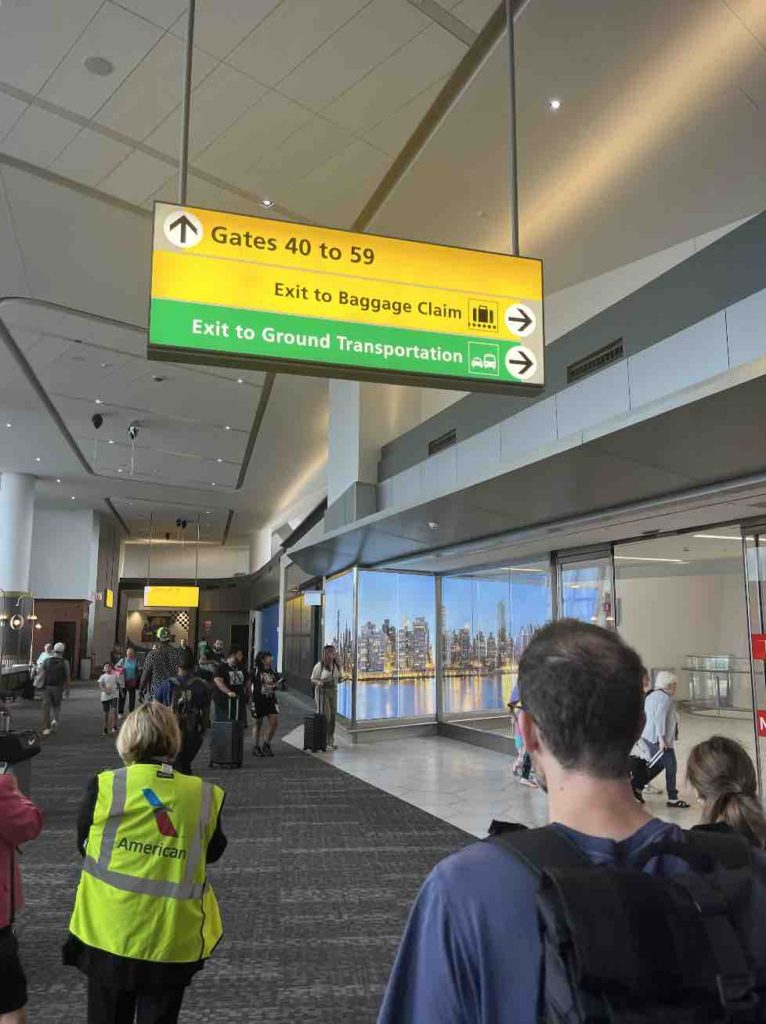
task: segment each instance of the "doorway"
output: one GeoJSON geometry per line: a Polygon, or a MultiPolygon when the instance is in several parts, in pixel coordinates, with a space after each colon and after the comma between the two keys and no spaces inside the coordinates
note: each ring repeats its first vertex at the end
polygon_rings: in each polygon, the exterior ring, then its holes
{"type": "Polygon", "coordinates": [[[247,661],[248,652],[250,627],[249,623],[241,624],[231,625],[230,630],[230,646],[240,648],[245,655],[247,661]]]}
{"type": "MultiPolygon", "coordinates": [[[[739,741],[755,761],[756,755],[746,599],[742,563],[742,537],[738,527],[717,527],[690,534],[673,535],[614,545],[617,626],[624,639],[638,651],[652,679],[662,670],[670,670],[678,680],[676,696],[679,725],[677,745],[679,780],[683,787],[685,762],[692,745],[718,733],[739,741]]],[[[664,794],[647,798],[649,803],[656,800],[661,808],[664,794]]],[[[696,821],[697,812],[693,806],[686,816],[696,821]]],[[[695,795],[687,791],[683,795],[693,805],[695,795]]]]}
{"type": "Polygon", "coordinates": [[[78,658],[78,652],[76,643],[77,639],[77,624],[73,622],[56,620],[53,624],[53,628],[52,643],[63,643],[65,646],[65,657],[70,663],[73,678],[77,678],[78,658]]]}
{"type": "Polygon", "coordinates": [[[557,612],[559,618],[572,618],[613,629],[615,624],[613,563],[610,549],[606,547],[592,550],[558,554],[556,558],[557,612]]]}

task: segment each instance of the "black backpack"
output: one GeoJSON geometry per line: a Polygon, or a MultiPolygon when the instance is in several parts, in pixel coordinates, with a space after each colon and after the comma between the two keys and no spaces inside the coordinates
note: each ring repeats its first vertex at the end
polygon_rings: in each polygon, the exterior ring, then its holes
{"type": "Polygon", "coordinates": [[[538,1021],[553,1024],[692,1024],[766,1022],[766,858],[753,852],[747,840],[734,833],[697,829],[684,833],[684,842],[659,842],[649,845],[632,867],[596,866],[561,831],[552,826],[528,831],[521,826],[501,826],[487,841],[510,851],[538,880],[537,903],[543,955],[538,1021]],[[655,876],[640,870],[648,861],[665,854],[685,860],[690,869],[671,876],[655,876]]]}
{"type": "Polygon", "coordinates": [[[65,686],[67,674],[65,660],[59,656],[54,655],[47,659],[44,665],[44,686],[65,686]]]}

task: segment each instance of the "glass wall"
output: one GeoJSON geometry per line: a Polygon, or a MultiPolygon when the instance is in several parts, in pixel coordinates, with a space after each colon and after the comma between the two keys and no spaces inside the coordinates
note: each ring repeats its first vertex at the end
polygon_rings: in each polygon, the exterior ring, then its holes
{"type": "Polygon", "coordinates": [[[435,580],[433,576],[407,573],[360,571],[357,652],[357,720],[435,717],[436,711],[435,646],[436,635],[435,614],[435,580]]]}
{"type": "Polygon", "coordinates": [[[559,600],[560,616],[593,623],[608,628],[614,626],[612,571],[612,561],[609,553],[586,558],[578,557],[570,559],[563,557],[558,564],[559,600]]]}
{"type": "Polygon", "coordinates": [[[443,713],[445,717],[478,716],[500,712],[507,716],[506,706],[516,681],[519,660],[534,631],[551,618],[550,564],[546,561],[458,576],[444,577],[442,581],[442,622],[441,649],[443,689],[443,713]]]}
{"type": "Polygon", "coordinates": [[[337,649],[345,679],[338,687],[338,715],[347,719],[352,719],[352,683],[354,671],[354,572],[348,572],[326,581],[324,589],[324,644],[332,644],[337,649]]]}

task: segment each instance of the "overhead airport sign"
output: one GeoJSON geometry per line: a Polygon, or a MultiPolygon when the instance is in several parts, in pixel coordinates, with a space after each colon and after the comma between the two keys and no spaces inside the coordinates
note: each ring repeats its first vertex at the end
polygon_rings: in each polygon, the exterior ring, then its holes
{"type": "Polygon", "coordinates": [[[281,372],[498,392],[544,385],[544,348],[541,261],[186,207],[155,203],[149,344],[150,358],[216,362],[281,372]]]}

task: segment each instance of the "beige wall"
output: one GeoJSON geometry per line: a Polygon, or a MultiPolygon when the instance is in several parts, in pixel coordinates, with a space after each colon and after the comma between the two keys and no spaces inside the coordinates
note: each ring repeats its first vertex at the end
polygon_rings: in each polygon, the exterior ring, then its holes
{"type": "Polygon", "coordinates": [[[688,698],[688,675],[681,671],[687,654],[729,654],[748,657],[748,634],[744,588],[741,571],[735,574],[667,576],[644,578],[617,579],[616,591],[620,607],[620,631],[625,639],[636,648],[649,668],[674,668],[679,674],[679,698],[688,698]]]}

